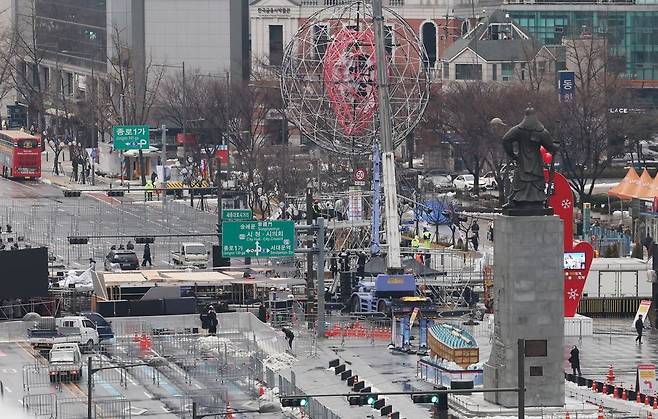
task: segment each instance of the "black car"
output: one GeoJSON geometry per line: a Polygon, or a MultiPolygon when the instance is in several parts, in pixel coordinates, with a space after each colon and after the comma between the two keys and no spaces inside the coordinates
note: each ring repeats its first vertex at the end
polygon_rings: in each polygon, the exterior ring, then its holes
{"type": "Polygon", "coordinates": [[[139,262],[137,256],[135,252],[131,250],[111,250],[107,255],[105,259],[104,266],[105,270],[109,271],[120,270],[135,270],[139,269],[139,262]]]}

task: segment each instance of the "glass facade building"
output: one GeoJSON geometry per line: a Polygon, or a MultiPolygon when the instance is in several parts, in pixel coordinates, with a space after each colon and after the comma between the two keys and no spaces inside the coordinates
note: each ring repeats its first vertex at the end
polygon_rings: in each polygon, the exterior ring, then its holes
{"type": "Polygon", "coordinates": [[[106,0],[35,0],[32,7],[22,8],[25,14],[33,14],[33,16],[22,16],[23,19],[34,19],[37,44],[46,51],[49,59],[55,61],[84,68],[91,68],[93,63],[97,70],[104,69],[106,61],[107,32],[106,17],[106,0]]]}
{"type": "Polygon", "coordinates": [[[511,18],[520,25],[526,28],[541,42],[548,45],[560,45],[565,37],[579,36],[584,33],[607,38],[609,57],[619,64],[619,70],[625,78],[632,80],[658,80],[658,4],[651,6],[645,0],[644,4],[627,5],[573,4],[547,4],[543,3],[519,5],[504,5],[511,18]]]}

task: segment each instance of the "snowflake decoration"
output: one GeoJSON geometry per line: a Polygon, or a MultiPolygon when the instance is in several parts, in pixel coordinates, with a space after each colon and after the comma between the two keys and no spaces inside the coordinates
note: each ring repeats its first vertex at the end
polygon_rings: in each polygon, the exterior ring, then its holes
{"type": "Polygon", "coordinates": [[[570,208],[571,204],[570,200],[566,199],[564,199],[561,204],[563,209],[566,209],[570,208]]]}
{"type": "Polygon", "coordinates": [[[568,298],[571,300],[576,300],[579,295],[578,291],[575,289],[571,288],[568,293],[568,298]]]}

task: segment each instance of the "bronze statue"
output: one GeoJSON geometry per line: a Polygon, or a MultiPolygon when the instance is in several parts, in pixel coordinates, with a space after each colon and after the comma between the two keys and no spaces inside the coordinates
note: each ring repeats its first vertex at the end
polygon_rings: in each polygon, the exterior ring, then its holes
{"type": "Polygon", "coordinates": [[[508,201],[503,207],[503,213],[509,215],[543,215],[552,214],[552,209],[544,207],[547,199],[546,184],[544,177],[544,166],[540,151],[540,145],[553,154],[559,147],[559,143],[552,141],[549,133],[538,119],[533,108],[527,108],[523,120],[517,125],[511,128],[503,137],[503,146],[506,153],[516,164],[511,188],[511,192],[508,196],[508,201]]]}

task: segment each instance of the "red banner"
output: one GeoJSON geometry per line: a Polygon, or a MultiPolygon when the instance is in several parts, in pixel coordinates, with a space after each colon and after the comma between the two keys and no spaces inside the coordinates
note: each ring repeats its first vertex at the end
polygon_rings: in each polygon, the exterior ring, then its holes
{"type": "MultiPolygon", "coordinates": [[[[593,248],[590,242],[573,241],[573,217],[574,195],[568,182],[564,176],[559,173],[554,173],[554,193],[549,199],[549,205],[562,220],[564,229],[564,262],[565,266],[564,273],[564,317],[573,317],[576,313],[593,259],[593,248]]],[[[548,181],[548,170],[545,170],[545,177],[548,181]]]]}

